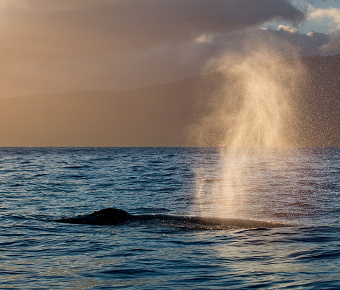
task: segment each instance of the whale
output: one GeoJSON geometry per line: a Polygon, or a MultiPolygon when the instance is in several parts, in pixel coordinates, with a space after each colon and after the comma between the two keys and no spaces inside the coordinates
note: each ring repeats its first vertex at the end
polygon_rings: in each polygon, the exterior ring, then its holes
{"type": "Polygon", "coordinates": [[[169,222],[173,224],[188,225],[196,225],[207,228],[228,229],[235,229],[240,228],[245,229],[266,228],[289,227],[293,225],[280,222],[270,221],[264,221],[248,219],[230,218],[203,217],[197,216],[181,216],[157,214],[139,215],[135,214],[131,214],[121,209],[115,208],[107,208],[98,210],[86,215],[80,215],[73,217],[57,219],[55,222],[75,224],[102,225],[112,226],[134,221],[141,222],[154,221],[165,222],[169,222]]]}

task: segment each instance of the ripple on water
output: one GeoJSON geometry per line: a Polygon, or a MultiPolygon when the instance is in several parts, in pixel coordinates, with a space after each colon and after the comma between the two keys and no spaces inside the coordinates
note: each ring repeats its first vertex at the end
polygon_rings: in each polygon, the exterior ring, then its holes
{"type": "MultiPolygon", "coordinates": [[[[340,230],[338,224],[339,202],[340,166],[339,149],[301,149],[297,152],[271,154],[268,163],[254,164],[247,169],[243,194],[236,196],[232,205],[240,218],[281,221],[298,225],[293,227],[266,229],[220,229],[168,222],[141,223],[135,222],[113,227],[108,226],[72,225],[53,222],[54,218],[68,217],[91,212],[102,208],[113,207],[121,208],[135,214],[149,214],[198,215],[200,211],[196,197],[197,176],[202,176],[208,186],[222,186],[226,180],[219,173],[220,168],[219,159],[224,153],[212,148],[1,148],[0,153],[0,216],[1,288],[6,289],[175,289],[243,289],[251,288],[270,289],[294,288],[299,289],[340,289],[340,230]],[[271,171],[265,168],[269,163],[276,168],[271,171]],[[260,176],[256,172],[257,167],[261,167],[260,176]]],[[[207,207],[214,205],[213,200],[201,200],[200,206],[207,207]]]]}

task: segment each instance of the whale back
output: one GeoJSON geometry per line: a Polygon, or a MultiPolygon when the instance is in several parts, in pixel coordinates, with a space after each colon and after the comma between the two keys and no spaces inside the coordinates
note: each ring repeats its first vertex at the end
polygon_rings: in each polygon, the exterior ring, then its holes
{"type": "Polygon", "coordinates": [[[71,218],[65,218],[58,220],[56,220],[57,222],[77,224],[81,224],[102,225],[116,225],[133,219],[133,216],[123,210],[114,208],[106,208],[101,210],[95,211],[88,215],[84,215],[78,216],[71,218]]]}
{"type": "Polygon", "coordinates": [[[266,228],[287,227],[293,225],[278,222],[247,220],[235,218],[214,218],[204,217],[182,216],[160,215],[132,215],[123,210],[115,208],[106,208],[90,213],[92,214],[78,216],[71,218],[65,218],[55,221],[60,222],[78,224],[103,225],[117,225],[129,221],[158,221],[163,222],[170,221],[171,223],[175,222],[181,226],[187,226],[198,225],[199,228],[215,229],[228,229],[243,228],[247,229],[254,228],[266,228]]]}
{"type": "Polygon", "coordinates": [[[130,214],[123,210],[115,208],[106,208],[104,209],[92,212],[89,216],[90,217],[94,217],[100,220],[106,221],[109,224],[116,224],[130,220],[132,217],[130,214]]]}

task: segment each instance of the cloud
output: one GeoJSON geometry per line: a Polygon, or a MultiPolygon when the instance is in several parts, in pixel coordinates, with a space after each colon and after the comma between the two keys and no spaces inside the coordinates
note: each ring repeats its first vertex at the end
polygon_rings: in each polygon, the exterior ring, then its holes
{"type": "Polygon", "coordinates": [[[237,32],[241,33],[265,22],[280,19],[294,23],[304,20],[304,14],[293,6],[288,0],[114,0],[60,0],[56,1],[36,0],[2,0],[0,7],[0,97],[8,97],[14,95],[38,92],[66,91],[87,88],[126,88],[174,80],[177,70],[177,79],[196,73],[201,64],[193,62],[206,59],[209,53],[214,53],[219,50],[222,39],[237,32]],[[216,45],[213,41],[221,41],[216,45]]]}
{"type": "Polygon", "coordinates": [[[300,33],[292,28],[288,27],[284,28],[280,27],[277,29],[270,28],[267,32],[270,37],[275,39],[275,41],[280,43],[285,42],[289,43],[291,47],[295,48],[295,51],[300,55],[313,55],[322,54],[321,47],[328,44],[331,38],[328,34],[312,32],[307,34],[300,33]]]}
{"type": "Polygon", "coordinates": [[[335,30],[340,30],[340,8],[336,8],[332,7],[327,9],[315,9],[313,6],[309,5],[309,9],[308,18],[309,20],[313,20],[317,19],[320,20],[324,18],[330,19],[332,22],[334,26],[333,32],[337,31],[335,30]]]}
{"type": "Polygon", "coordinates": [[[258,25],[266,21],[279,18],[291,21],[301,21],[304,15],[287,1],[283,0],[186,0],[145,0],[141,1],[129,0],[105,0],[101,1],[93,0],[60,0],[56,1],[36,0],[15,0],[4,9],[1,16],[5,16],[5,26],[1,30],[2,37],[10,39],[13,44],[25,41],[25,50],[30,52],[32,57],[43,51],[48,54],[73,53],[77,49],[79,53],[92,52],[134,50],[145,49],[166,42],[176,42],[188,39],[193,39],[205,32],[221,34],[243,29],[250,26],[258,25]]]}
{"type": "Polygon", "coordinates": [[[278,28],[278,30],[282,30],[290,33],[297,33],[297,29],[293,26],[291,26],[279,25],[278,28]]]}
{"type": "Polygon", "coordinates": [[[336,8],[332,7],[325,9],[320,8],[316,9],[309,3],[307,16],[307,20],[311,21],[312,20],[321,21],[326,19],[330,20],[329,25],[332,29],[330,33],[322,33],[310,32],[305,36],[301,34],[300,38],[305,38],[309,46],[309,50],[314,50],[314,54],[325,55],[334,55],[340,53],[340,34],[339,36],[340,28],[340,8],[336,8]]]}

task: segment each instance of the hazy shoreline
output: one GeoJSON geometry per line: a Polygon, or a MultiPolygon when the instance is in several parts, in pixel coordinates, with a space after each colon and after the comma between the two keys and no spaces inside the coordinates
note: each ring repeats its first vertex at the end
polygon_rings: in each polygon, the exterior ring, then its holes
{"type": "MultiPolygon", "coordinates": [[[[194,77],[171,83],[132,90],[120,91],[82,91],[65,94],[46,94],[0,99],[0,147],[137,147],[212,147],[219,146],[221,135],[218,128],[210,134],[205,143],[200,143],[189,135],[188,131],[194,125],[200,124],[201,120],[210,114],[213,106],[210,96],[218,89],[221,81],[221,75],[217,72],[212,74],[200,77],[194,77]]],[[[339,96],[340,88],[340,73],[338,68],[340,63],[340,56],[330,56],[326,57],[314,56],[300,59],[307,70],[307,78],[300,81],[299,92],[292,97],[297,116],[296,125],[298,138],[292,147],[335,147],[340,146],[340,100],[339,96]]]]}

